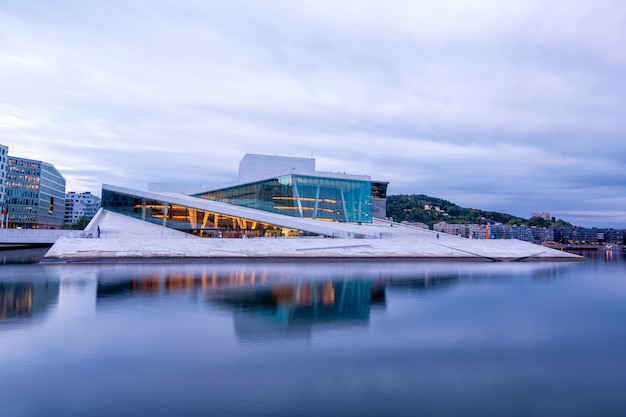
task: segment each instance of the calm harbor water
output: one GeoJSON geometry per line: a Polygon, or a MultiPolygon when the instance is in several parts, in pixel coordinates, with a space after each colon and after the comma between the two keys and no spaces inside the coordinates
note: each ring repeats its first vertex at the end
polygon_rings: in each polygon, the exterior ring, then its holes
{"type": "Polygon", "coordinates": [[[621,251],[587,254],[596,260],[580,263],[421,263],[373,264],[363,263],[214,265],[210,264],[148,264],[68,265],[17,264],[5,258],[0,270],[0,416],[17,416],[383,416],[446,415],[457,416],[626,416],[626,262],[621,251]]]}

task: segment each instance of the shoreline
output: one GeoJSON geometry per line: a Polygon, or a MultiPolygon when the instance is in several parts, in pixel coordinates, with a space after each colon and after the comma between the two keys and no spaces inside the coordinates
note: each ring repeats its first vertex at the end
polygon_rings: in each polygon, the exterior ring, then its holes
{"type": "Polygon", "coordinates": [[[574,259],[567,257],[557,257],[547,258],[526,257],[519,259],[476,257],[447,257],[421,256],[414,256],[310,256],[304,257],[282,256],[253,256],[199,257],[177,256],[139,257],[109,257],[75,258],[64,259],[60,258],[44,258],[38,263],[43,264],[124,264],[179,263],[187,262],[192,263],[209,263],[222,264],[245,263],[281,263],[285,264],[294,263],[312,264],[317,263],[392,263],[397,262],[414,263],[433,262],[460,263],[467,262],[476,263],[523,262],[527,263],[550,262],[586,262],[590,259],[582,257],[574,259]]]}
{"type": "Polygon", "coordinates": [[[332,226],[344,229],[352,227],[365,238],[293,237],[255,238],[203,238],[111,212],[102,212],[97,221],[103,232],[101,238],[60,237],[46,254],[42,262],[91,262],[106,263],[116,262],[183,261],[206,262],[319,262],[327,260],[335,262],[366,261],[384,262],[393,261],[449,261],[454,260],[492,262],[531,261],[576,261],[586,259],[578,255],[517,240],[472,240],[396,224],[392,227],[379,223],[358,226],[346,224],[332,226]]]}
{"type": "Polygon", "coordinates": [[[277,257],[247,257],[235,258],[231,257],[217,258],[168,257],[146,258],[105,258],[83,259],[43,259],[37,263],[44,265],[79,264],[158,264],[169,263],[173,264],[180,263],[204,263],[225,264],[248,263],[260,264],[269,263],[279,263],[283,264],[296,263],[308,264],[323,263],[393,263],[397,262],[408,263],[426,263],[430,262],[453,263],[506,263],[515,262],[528,263],[551,262],[589,262],[590,260],[586,258],[579,259],[561,258],[539,259],[535,258],[523,259],[499,259],[440,257],[410,257],[405,257],[313,257],[309,258],[277,257]]]}

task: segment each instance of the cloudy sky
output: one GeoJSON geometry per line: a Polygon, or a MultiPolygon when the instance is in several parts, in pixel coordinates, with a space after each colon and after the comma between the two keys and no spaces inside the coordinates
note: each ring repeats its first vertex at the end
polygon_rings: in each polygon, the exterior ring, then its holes
{"type": "Polygon", "coordinates": [[[317,170],[365,174],[390,182],[389,194],[420,193],[447,199],[460,205],[529,217],[531,212],[544,212],[582,226],[626,227],[626,3],[622,0],[537,0],[515,1],[475,0],[407,1],[241,0],[106,0],[0,0],[0,141],[14,155],[52,162],[67,179],[67,190],[100,192],[102,182],[145,190],[148,182],[176,182],[212,185],[235,180],[239,161],[246,152],[317,158],[317,170]]]}

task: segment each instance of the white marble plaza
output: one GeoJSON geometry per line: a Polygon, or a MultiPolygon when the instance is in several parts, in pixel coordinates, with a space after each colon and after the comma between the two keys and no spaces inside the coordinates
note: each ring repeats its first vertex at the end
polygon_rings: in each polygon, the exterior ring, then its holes
{"type": "MultiPolygon", "coordinates": [[[[92,238],[60,238],[46,255],[45,261],[78,261],[196,259],[214,260],[259,259],[269,260],[360,259],[382,260],[387,259],[449,259],[487,261],[541,261],[558,260],[571,261],[585,259],[576,255],[517,240],[472,240],[376,219],[372,224],[336,223],[324,223],[325,228],[335,228],[337,238],[321,237],[253,238],[225,239],[203,238],[107,211],[101,210],[89,225],[87,230],[92,232],[92,238]],[[96,237],[98,225],[101,231],[100,238],[96,237]]],[[[304,225],[321,223],[314,220],[299,219],[304,225]]]]}

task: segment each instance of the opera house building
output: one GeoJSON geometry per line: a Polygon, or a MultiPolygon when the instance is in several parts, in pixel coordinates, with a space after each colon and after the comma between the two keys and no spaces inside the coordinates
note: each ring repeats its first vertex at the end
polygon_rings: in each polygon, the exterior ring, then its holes
{"type": "Polygon", "coordinates": [[[61,237],[45,255],[44,262],[139,262],[183,259],[206,262],[273,261],[341,261],[453,260],[492,261],[579,260],[579,256],[517,240],[473,240],[398,223],[386,218],[386,198],[387,182],[372,180],[369,176],[316,171],[314,159],[247,154],[241,161],[237,181],[216,187],[206,187],[178,184],[150,184],[145,191],[104,184],[102,188],[102,207],[84,230],[82,238],[61,237]]]}
{"type": "Polygon", "coordinates": [[[369,176],[316,171],[314,158],[303,158],[246,154],[240,163],[238,177],[235,182],[215,187],[203,187],[168,184],[150,184],[148,191],[135,190],[104,184],[102,190],[102,206],[105,210],[203,237],[224,238],[228,237],[333,236],[342,230],[329,225],[343,223],[361,224],[372,223],[373,218],[386,218],[386,196],[387,182],[373,181],[369,176]]]}

